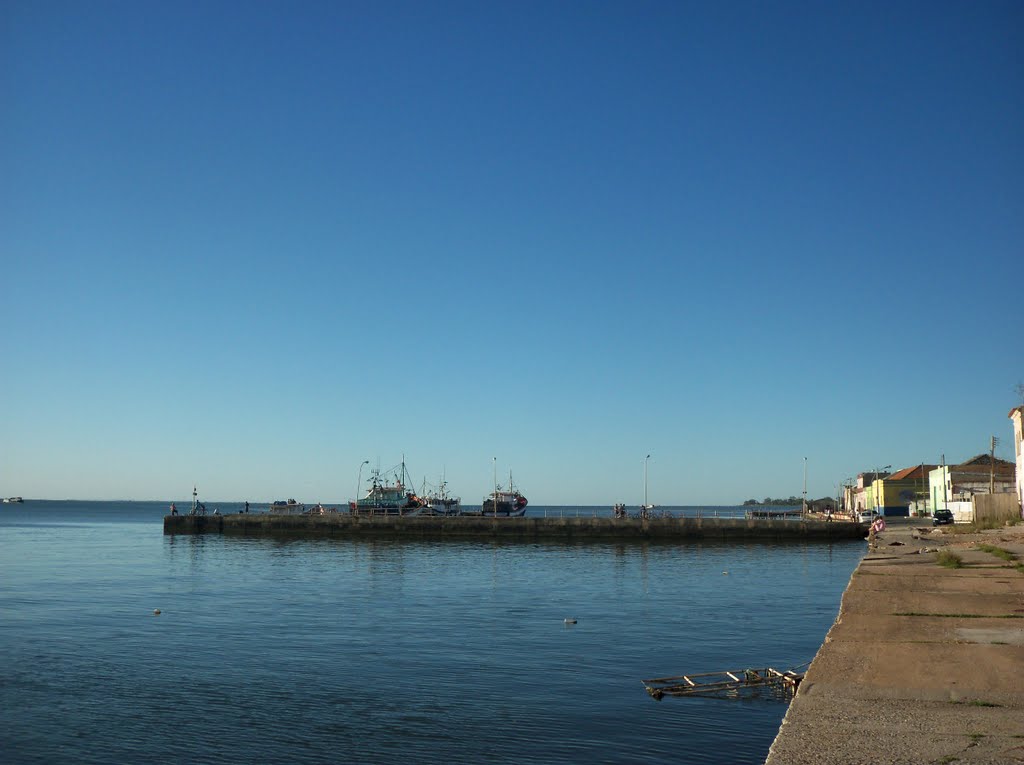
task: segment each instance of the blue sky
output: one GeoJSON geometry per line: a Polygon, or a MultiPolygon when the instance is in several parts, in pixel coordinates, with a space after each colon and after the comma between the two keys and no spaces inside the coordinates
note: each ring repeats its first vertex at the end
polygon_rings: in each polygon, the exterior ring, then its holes
{"type": "Polygon", "coordinates": [[[207,499],[337,501],[352,498],[361,461],[388,468],[404,458],[417,481],[442,474],[466,502],[479,502],[491,482],[493,457],[535,504],[636,504],[642,499],[644,456],[650,454],[650,499],[658,504],[719,504],[801,493],[806,456],[810,496],[834,494],[839,481],[877,466],[965,460],[1001,437],[996,455],[1013,458],[1009,412],[1024,374],[1020,284],[1024,235],[1024,7],[1019,3],[687,3],[663,2],[66,3],[13,1],[0,8],[0,354],[0,494],[55,498],[184,498],[195,482],[207,499]]]}

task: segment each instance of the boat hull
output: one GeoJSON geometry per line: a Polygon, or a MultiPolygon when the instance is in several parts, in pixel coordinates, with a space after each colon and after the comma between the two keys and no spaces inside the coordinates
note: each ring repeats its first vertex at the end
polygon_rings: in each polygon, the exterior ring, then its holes
{"type": "Polygon", "coordinates": [[[485,499],[482,506],[481,514],[485,516],[516,517],[525,515],[527,503],[525,498],[521,497],[517,500],[513,501],[498,501],[497,503],[491,498],[485,499]]]}

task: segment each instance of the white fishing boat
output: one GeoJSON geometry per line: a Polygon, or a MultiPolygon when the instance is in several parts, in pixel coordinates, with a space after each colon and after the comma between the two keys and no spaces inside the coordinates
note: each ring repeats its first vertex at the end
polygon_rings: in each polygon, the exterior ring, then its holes
{"type": "Polygon", "coordinates": [[[460,515],[462,511],[461,498],[450,496],[446,480],[442,478],[437,488],[428,488],[425,480],[420,496],[424,503],[422,511],[423,515],[460,515]]]}
{"type": "Polygon", "coordinates": [[[10,497],[3,499],[3,503],[9,504],[18,503],[23,503],[23,497],[10,497]]]}
{"type": "Polygon", "coordinates": [[[277,500],[271,503],[268,511],[275,514],[300,514],[306,511],[304,503],[299,502],[293,498],[285,500],[277,500]]]}

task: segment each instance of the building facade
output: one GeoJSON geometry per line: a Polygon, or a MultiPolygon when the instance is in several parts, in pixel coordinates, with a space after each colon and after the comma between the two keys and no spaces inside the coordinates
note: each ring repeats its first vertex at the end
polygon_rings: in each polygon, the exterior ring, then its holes
{"type": "Polygon", "coordinates": [[[931,512],[940,509],[950,509],[954,503],[970,503],[972,497],[979,494],[1002,493],[1016,492],[1015,464],[999,458],[994,459],[987,454],[980,454],[960,464],[941,466],[929,472],[929,488],[928,505],[931,512]]]}
{"type": "Polygon", "coordinates": [[[1016,461],[1015,470],[1016,490],[1018,502],[1022,507],[1022,513],[1024,513],[1024,421],[1024,406],[1019,406],[1010,411],[1009,416],[1013,422],[1014,436],[1014,445],[1016,461]]]}
{"type": "Polygon", "coordinates": [[[887,477],[877,479],[873,485],[873,508],[885,516],[909,516],[911,505],[920,498],[927,496],[929,472],[938,466],[922,464],[898,471],[887,477]]]}

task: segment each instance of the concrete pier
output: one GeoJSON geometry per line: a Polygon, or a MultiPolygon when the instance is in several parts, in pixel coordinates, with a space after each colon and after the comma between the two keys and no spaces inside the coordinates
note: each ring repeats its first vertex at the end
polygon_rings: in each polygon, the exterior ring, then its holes
{"type": "Polygon", "coordinates": [[[280,515],[270,514],[190,515],[164,516],[164,534],[191,534],[214,533],[255,536],[362,537],[468,539],[584,541],[673,541],[693,539],[772,541],[834,541],[864,538],[865,528],[853,522],[806,520],[698,518],[619,519],[592,517],[556,517],[408,516],[376,516],[330,513],[322,515],[280,515]]]}
{"type": "Polygon", "coordinates": [[[808,670],[771,749],[766,765],[846,765],[987,763],[995,765],[1024,762],[1024,567],[1024,525],[968,534],[949,526],[937,528],[908,519],[878,535],[854,574],[843,597],[838,618],[808,670]],[[961,568],[940,567],[938,550],[960,556],[961,568]]]}

